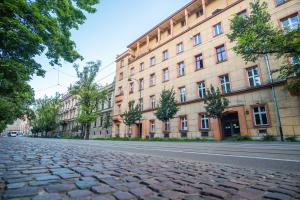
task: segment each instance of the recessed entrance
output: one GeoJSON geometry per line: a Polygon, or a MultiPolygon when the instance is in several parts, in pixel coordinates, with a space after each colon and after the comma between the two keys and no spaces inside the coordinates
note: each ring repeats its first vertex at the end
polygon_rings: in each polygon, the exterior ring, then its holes
{"type": "Polygon", "coordinates": [[[236,135],[240,135],[240,128],[238,114],[237,112],[230,112],[232,113],[228,113],[224,114],[221,120],[222,122],[222,126],[223,136],[224,138],[229,137],[236,135]]]}
{"type": "Polygon", "coordinates": [[[138,123],[140,124],[137,124],[138,132],[138,137],[141,138],[142,136],[142,123],[138,123]]]}

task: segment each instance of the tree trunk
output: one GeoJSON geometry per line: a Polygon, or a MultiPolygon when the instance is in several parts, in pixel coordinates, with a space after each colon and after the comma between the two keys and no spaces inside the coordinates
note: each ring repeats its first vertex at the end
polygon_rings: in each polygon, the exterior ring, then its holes
{"type": "Polygon", "coordinates": [[[85,126],[81,125],[81,129],[80,136],[81,139],[84,139],[85,131],[84,133],[85,129],[84,131],[84,127],[85,126]]]}
{"type": "Polygon", "coordinates": [[[90,125],[86,125],[85,139],[85,140],[89,140],[90,129],[90,125]]]}

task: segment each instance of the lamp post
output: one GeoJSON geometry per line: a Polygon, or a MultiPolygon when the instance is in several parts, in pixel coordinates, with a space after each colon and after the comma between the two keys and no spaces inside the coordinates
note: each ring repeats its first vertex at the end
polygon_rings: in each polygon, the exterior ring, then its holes
{"type": "MultiPolygon", "coordinates": [[[[139,88],[139,106],[140,110],[142,110],[141,105],[141,88],[139,88]]],[[[139,136],[140,138],[142,134],[141,131],[141,125],[142,127],[141,122],[141,118],[139,118],[139,126],[138,133],[139,131],[139,136]]],[[[135,79],[136,78],[129,77],[128,80],[129,82],[133,80],[137,82],[138,86],[140,84],[139,80],[135,79]]]]}

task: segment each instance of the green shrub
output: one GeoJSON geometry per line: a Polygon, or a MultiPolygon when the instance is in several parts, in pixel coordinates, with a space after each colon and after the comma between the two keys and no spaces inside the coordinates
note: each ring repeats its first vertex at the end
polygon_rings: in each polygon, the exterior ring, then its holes
{"type": "Polygon", "coordinates": [[[286,137],[285,140],[289,142],[297,142],[296,136],[288,136],[290,137],[286,137]]]}
{"type": "Polygon", "coordinates": [[[63,135],[59,138],[64,139],[81,139],[80,136],[75,135],[77,136],[69,136],[63,135]]]}
{"type": "Polygon", "coordinates": [[[110,137],[108,138],[96,138],[93,140],[103,140],[120,141],[148,141],[165,142],[203,142],[214,141],[213,139],[209,138],[146,138],[148,139],[135,138],[123,137],[125,138],[119,137],[110,137]]]}
{"type": "Polygon", "coordinates": [[[236,136],[232,136],[225,139],[227,141],[255,141],[253,139],[248,136],[234,135],[236,136]]]}
{"type": "Polygon", "coordinates": [[[277,139],[272,135],[264,135],[262,140],[265,141],[274,141],[277,139]]]}

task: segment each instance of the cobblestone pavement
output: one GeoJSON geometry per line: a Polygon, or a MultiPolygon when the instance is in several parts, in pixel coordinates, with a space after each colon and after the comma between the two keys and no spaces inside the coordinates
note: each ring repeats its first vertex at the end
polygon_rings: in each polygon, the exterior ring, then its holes
{"type": "Polygon", "coordinates": [[[90,199],[107,200],[118,199],[122,200],[135,199],[159,200],[164,199],[184,199],[188,200],[205,199],[300,199],[300,172],[284,173],[272,171],[262,171],[215,164],[160,158],[138,154],[110,151],[105,151],[89,146],[79,148],[59,140],[16,138],[0,138],[0,199],[32,199],[36,200],[53,199],[90,199]]]}

